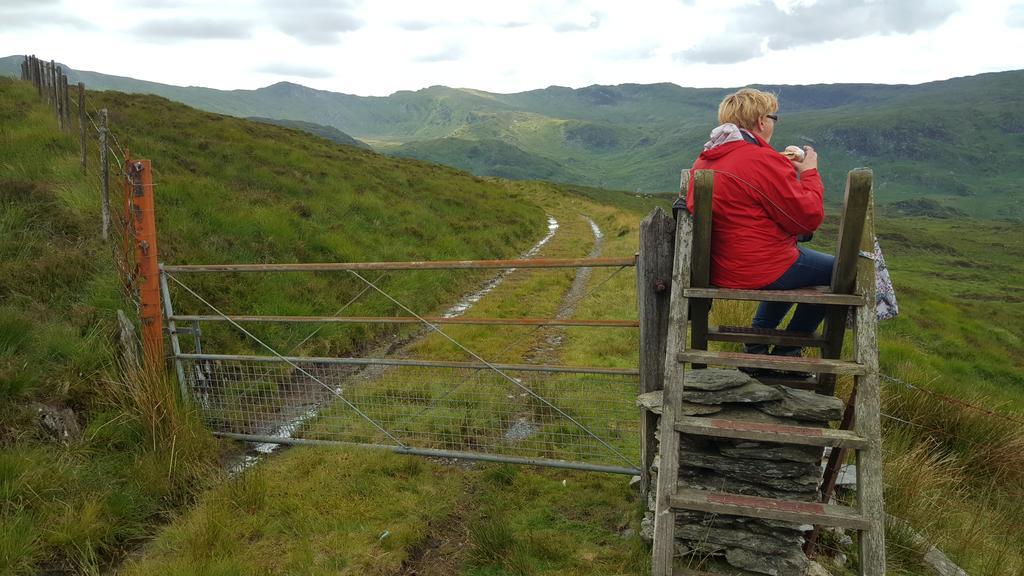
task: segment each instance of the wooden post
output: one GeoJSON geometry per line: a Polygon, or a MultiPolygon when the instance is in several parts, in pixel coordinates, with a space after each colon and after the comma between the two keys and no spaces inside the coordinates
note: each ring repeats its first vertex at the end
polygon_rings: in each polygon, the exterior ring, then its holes
{"type": "Polygon", "coordinates": [[[50,103],[53,108],[55,115],[58,113],[57,88],[57,80],[56,82],[57,68],[55,62],[51,59],[49,69],[49,79],[48,92],[50,99],[50,103]]]}
{"type": "Polygon", "coordinates": [[[56,68],[55,79],[55,87],[56,105],[55,107],[58,119],[58,126],[61,131],[65,131],[65,108],[64,91],[63,87],[64,83],[64,77],[61,66],[56,68]]]}
{"type": "Polygon", "coordinates": [[[37,92],[40,98],[41,98],[43,94],[42,87],[42,77],[39,59],[33,56],[33,82],[37,88],[37,92]]]}
{"type": "Polygon", "coordinates": [[[144,356],[148,367],[154,370],[161,369],[163,361],[163,335],[162,330],[160,272],[157,257],[157,246],[154,199],[151,164],[149,160],[126,160],[125,192],[129,209],[127,216],[129,223],[129,230],[135,250],[135,258],[138,268],[136,283],[139,287],[140,305],[139,315],[142,328],[144,356]]]}
{"type": "Polygon", "coordinates": [[[121,360],[123,367],[132,370],[138,370],[141,366],[138,353],[137,340],[134,326],[122,310],[118,309],[116,312],[117,319],[120,330],[121,360]]]}
{"type": "Polygon", "coordinates": [[[109,169],[107,136],[108,134],[108,113],[106,108],[100,109],[100,158],[102,202],[102,238],[104,241],[108,240],[110,220],[109,199],[109,169]]]}
{"type": "Polygon", "coordinates": [[[49,78],[49,63],[45,61],[41,61],[40,65],[41,79],[41,96],[44,102],[48,104],[49,100],[48,84],[49,78]]]}
{"type": "MultiPolygon", "coordinates": [[[[669,288],[672,276],[673,238],[675,231],[675,221],[659,207],[654,210],[641,222],[636,271],[638,310],[640,326],[639,361],[640,381],[640,394],[664,389],[664,372],[669,311],[669,288]]],[[[657,451],[655,435],[657,416],[644,407],[641,411],[641,493],[645,498],[650,488],[650,469],[657,451]]]]}
{"type": "MultiPolygon", "coordinates": [[[[712,223],[712,203],[713,191],[711,178],[697,180],[694,187],[693,232],[691,287],[710,287],[710,266],[712,223]]],[[[692,299],[690,315],[691,329],[691,349],[708,350],[708,329],[711,301],[704,299],[692,299]]],[[[703,369],[707,365],[693,364],[692,369],[703,369]]]]}
{"type": "MultiPolygon", "coordinates": [[[[856,276],[857,290],[866,296],[867,304],[857,308],[855,319],[855,361],[866,367],[866,375],[856,377],[855,421],[854,430],[860,436],[868,440],[869,448],[857,452],[857,475],[858,497],[862,515],[871,522],[871,529],[861,532],[859,540],[861,576],[877,576],[885,573],[885,550],[884,527],[885,523],[880,413],[881,414],[877,338],[877,312],[875,304],[876,280],[873,259],[859,257],[856,276]]],[[[859,251],[874,254],[874,229],[873,172],[867,168],[851,171],[849,178],[851,191],[856,190],[868,197],[859,251]]]]}
{"type": "Polygon", "coordinates": [[[71,129],[70,103],[68,91],[68,80],[66,75],[62,74],[61,77],[61,92],[63,116],[62,123],[66,131],[70,133],[71,129]]]}
{"type": "Polygon", "coordinates": [[[83,82],[78,82],[78,120],[80,136],[80,148],[81,156],[80,161],[82,173],[85,174],[87,170],[87,147],[85,123],[86,118],[85,109],[85,88],[83,82]]]}
{"type": "MultiPolygon", "coordinates": [[[[682,404],[685,366],[677,360],[677,353],[685,351],[689,311],[689,301],[684,295],[684,290],[691,285],[691,267],[693,232],[693,219],[690,214],[680,211],[676,226],[668,328],[664,369],[664,395],[660,425],[659,468],[656,489],[652,562],[652,574],[656,576],[670,576],[673,571],[675,516],[670,507],[670,498],[678,490],[678,479],[680,436],[675,427],[678,410],[682,404]]],[[[701,170],[695,173],[695,187],[712,187],[713,171],[701,170]]]]}
{"type": "MultiPolygon", "coordinates": [[[[844,197],[844,206],[839,230],[830,292],[841,294],[853,294],[856,288],[858,253],[860,249],[871,190],[864,187],[863,180],[858,180],[858,186],[854,182],[855,171],[851,171],[848,175],[844,197]]],[[[847,320],[847,309],[840,307],[828,307],[822,331],[826,343],[821,350],[821,357],[827,359],[838,359],[841,355],[847,320]]],[[[826,395],[834,395],[836,376],[831,374],[820,374],[816,392],[826,395]]]]}
{"type": "Polygon", "coordinates": [[[23,81],[27,79],[27,70],[28,56],[25,56],[25,58],[21,64],[21,77],[20,77],[23,81]]]}

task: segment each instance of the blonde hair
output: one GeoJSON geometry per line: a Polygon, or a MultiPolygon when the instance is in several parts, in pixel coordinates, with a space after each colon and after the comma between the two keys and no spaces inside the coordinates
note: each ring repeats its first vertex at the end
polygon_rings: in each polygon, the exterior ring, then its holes
{"type": "Polygon", "coordinates": [[[722,101],[718,110],[719,123],[732,123],[743,129],[752,130],[757,128],[758,120],[766,115],[775,113],[778,109],[778,100],[774,94],[750,88],[745,88],[728,95],[722,101]]]}

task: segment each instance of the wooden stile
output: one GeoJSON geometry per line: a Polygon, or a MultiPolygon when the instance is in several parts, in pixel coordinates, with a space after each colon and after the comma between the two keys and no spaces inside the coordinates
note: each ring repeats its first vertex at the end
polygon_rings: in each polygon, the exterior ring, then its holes
{"type": "Polygon", "coordinates": [[[674,510],[690,510],[718,514],[845,527],[860,531],[860,576],[885,576],[884,529],[880,413],[873,262],[861,253],[873,253],[872,173],[862,168],[850,173],[832,287],[795,291],[734,291],[699,286],[704,270],[702,261],[709,252],[710,235],[697,235],[698,226],[685,212],[677,225],[672,290],[665,365],[664,392],[660,430],[660,460],[655,498],[652,576],[673,575],[674,510]],[[832,446],[837,457],[844,449],[857,450],[858,470],[857,507],[834,506],[824,502],[801,502],[763,498],[704,490],[678,489],[680,434],[739,440],[813,446],[832,446]],[[830,374],[851,374],[856,379],[852,401],[858,417],[854,419],[851,411],[844,415],[844,423],[855,421],[854,430],[793,426],[681,415],[686,361],[697,367],[709,364],[815,372],[827,382],[830,374]],[[750,328],[719,327],[692,337],[690,350],[686,348],[686,322],[690,318],[696,331],[701,325],[696,316],[707,318],[708,308],[691,305],[691,299],[707,303],[717,298],[762,301],[803,302],[830,306],[834,330],[826,335],[798,334],[775,330],[765,334],[750,328]],[[823,358],[785,357],[705,350],[707,339],[736,342],[759,342],[821,347],[823,358]],[[846,313],[851,305],[856,308],[854,357],[852,361],[839,359],[846,313]]]}

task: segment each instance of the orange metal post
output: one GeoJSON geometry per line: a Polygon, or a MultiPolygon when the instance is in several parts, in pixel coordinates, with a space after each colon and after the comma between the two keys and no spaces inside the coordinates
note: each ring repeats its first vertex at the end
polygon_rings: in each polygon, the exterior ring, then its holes
{"type": "Polygon", "coordinates": [[[154,198],[151,165],[149,160],[131,160],[127,163],[126,194],[126,202],[128,209],[126,217],[134,246],[137,269],[136,285],[139,291],[140,301],[139,315],[142,327],[143,343],[147,364],[154,368],[163,365],[163,341],[159,269],[158,265],[154,198]]]}

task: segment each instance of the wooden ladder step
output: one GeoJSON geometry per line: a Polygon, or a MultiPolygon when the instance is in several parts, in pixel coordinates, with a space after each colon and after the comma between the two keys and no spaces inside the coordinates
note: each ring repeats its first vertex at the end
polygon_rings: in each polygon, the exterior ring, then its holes
{"type": "Polygon", "coordinates": [[[867,440],[850,431],[825,428],[784,425],[768,423],[728,420],[709,417],[687,417],[681,416],[677,418],[675,427],[677,431],[688,434],[712,437],[815,446],[860,449],[866,448],[869,444],[867,440]]]}
{"type": "Polygon", "coordinates": [[[764,519],[865,530],[870,528],[870,522],[856,510],[850,507],[810,502],[803,502],[757,497],[703,490],[681,489],[671,496],[668,503],[672,509],[687,510],[764,519]]]}
{"type": "Polygon", "coordinates": [[[843,306],[860,306],[866,303],[864,296],[859,294],[837,294],[829,292],[829,287],[822,286],[789,290],[748,290],[713,288],[684,288],[683,293],[686,298],[783,302],[804,303],[843,306]]]}
{"type": "Polygon", "coordinates": [[[677,361],[682,362],[738,367],[763,368],[790,371],[800,371],[812,373],[819,373],[861,375],[866,374],[866,369],[864,365],[848,361],[829,359],[796,357],[700,350],[686,350],[677,354],[677,361]]]}
{"type": "Polygon", "coordinates": [[[792,332],[781,330],[735,326],[719,326],[708,329],[708,340],[715,341],[747,343],[772,344],[785,346],[818,347],[825,345],[827,341],[823,337],[810,333],[792,332]]]}

